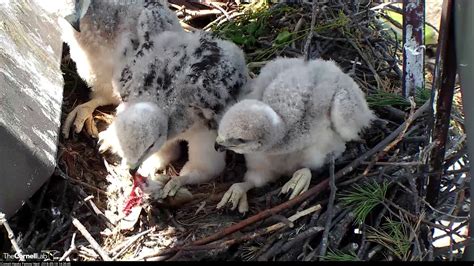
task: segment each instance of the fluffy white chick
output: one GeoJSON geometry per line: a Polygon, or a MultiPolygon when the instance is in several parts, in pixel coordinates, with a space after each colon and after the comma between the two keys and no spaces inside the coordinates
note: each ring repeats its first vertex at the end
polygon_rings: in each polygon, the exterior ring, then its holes
{"type": "Polygon", "coordinates": [[[229,149],[245,155],[247,168],[243,182],[232,185],[216,207],[221,208],[230,202],[233,210],[238,207],[239,212],[248,212],[247,191],[255,187],[260,187],[281,176],[293,174],[292,179],[282,187],[282,193],[292,192],[290,199],[307,190],[311,179],[310,169],[317,169],[324,164],[328,155],[332,153],[336,157],[343,153],[347,141],[356,140],[360,131],[369,125],[374,115],[368,107],[363,94],[358,85],[333,62],[318,59],[307,62],[302,59],[277,58],[263,67],[260,74],[253,83],[252,99],[243,100],[232,106],[224,115],[219,125],[216,149],[229,149]]]}
{"type": "Polygon", "coordinates": [[[153,176],[154,172],[164,167],[177,156],[176,141],[181,140],[188,140],[189,159],[177,178],[172,178],[164,187],[162,197],[173,196],[182,185],[204,182],[218,175],[224,168],[224,153],[215,151],[214,144],[217,134],[216,129],[209,129],[207,119],[211,118],[218,122],[226,107],[235,103],[242,92],[247,81],[248,75],[243,52],[233,43],[219,39],[206,32],[187,33],[167,31],[154,37],[147,38],[139,47],[135,53],[116,75],[113,83],[121,95],[123,102],[115,120],[106,131],[100,133],[101,151],[111,148],[117,153],[133,172],[144,162],[141,173],[147,176],[153,176]]]}
{"type": "Polygon", "coordinates": [[[184,31],[180,25],[178,18],[167,6],[167,0],[143,0],[132,3],[127,1],[97,0],[67,0],[67,5],[58,14],[67,15],[65,20],[59,19],[64,41],[69,45],[71,58],[75,61],[79,75],[91,88],[91,99],[87,102],[79,105],[69,113],[64,123],[62,133],[67,139],[72,126],[77,134],[85,127],[86,131],[93,137],[97,137],[97,129],[93,121],[92,114],[97,107],[111,104],[116,105],[120,103],[120,94],[113,89],[112,82],[114,69],[121,65],[123,61],[137,49],[140,42],[149,37],[165,31],[184,31]]]}

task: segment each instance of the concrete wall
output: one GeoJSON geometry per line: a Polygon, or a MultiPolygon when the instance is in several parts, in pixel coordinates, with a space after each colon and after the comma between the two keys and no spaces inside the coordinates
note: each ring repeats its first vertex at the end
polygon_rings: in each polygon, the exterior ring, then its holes
{"type": "Polygon", "coordinates": [[[46,0],[0,0],[0,212],[6,213],[7,217],[12,215],[51,175],[55,168],[62,100],[63,82],[60,66],[62,43],[56,19],[49,16],[40,7],[37,2],[46,0]]]}

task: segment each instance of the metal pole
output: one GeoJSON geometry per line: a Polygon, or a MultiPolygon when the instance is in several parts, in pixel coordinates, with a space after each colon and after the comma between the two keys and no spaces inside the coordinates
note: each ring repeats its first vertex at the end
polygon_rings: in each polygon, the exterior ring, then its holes
{"type": "Polygon", "coordinates": [[[403,84],[402,88],[404,97],[414,96],[417,89],[421,89],[424,88],[424,55],[425,51],[424,42],[425,5],[425,0],[403,0],[403,84]]]}
{"type": "MultiPolygon", "coordinates": [[[[464,113],[465,117],[465,125],[467,132],[467,138],[468,154],[474,154],[474,67],[474,53],[472,47],[474,40],[474,1],[470,0],[458,0],[454,2],[454,12],[455,34],[456,43],[457,65],[461,86],[464,113]]],[[[474,229],[473,210],[473,200],[474,183],[471,179],[470,186],[471,198],[470,227],[469,225],[470,238],[463,255],[464,260],[474,261],[474,242],[471,235],[474,229]]],[[[472,178],[472,169],[470,175],[472,178]]]]}
{"type": "Polygon", "coordinates": [[[456,56],[454,34],[454,28],[452,6],[453,0],[444,0],[441,21],[437,52],[436,65],[433,75],[432,102],[434,121],[431,128],[430,143],[435,143],[434,147],[431,151],[429,161],[429,173],[426,197],[428,202],[434,206],[436,206],[440,189],[441,177],[443,173],[443,165],[451,110],[454,91],[456,72],[456,56]]]}

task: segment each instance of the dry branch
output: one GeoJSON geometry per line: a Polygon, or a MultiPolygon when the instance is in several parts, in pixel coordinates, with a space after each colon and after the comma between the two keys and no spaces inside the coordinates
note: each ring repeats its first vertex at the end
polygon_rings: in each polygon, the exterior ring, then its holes
{"type": "Polygon", "coordinates": [[[13,231],[7,221],[6,216],[4,213],[0,212],[0,226],[3,225],[7,232],[8,236],[9,239],[15,251],[17,256],[18,256],[20,261],[25,261],[23,254],[23,253],[15,239],[15,236],[13,231]]]}
{"type": "Polygon", "coordinates": [[[101,258],[105,261],[110,261],[112,260],[109,256],[97,242],[87,230],[81,222],[75,218],[73,218],[72,222],[73,224],[77,229],[86,239],[91,245],[94,250],[97,251],[101,258]]]}
{"type": "Polygon", "coordinates": [[[76,233],[73,233],[73,235],[71,241],[70,247],[63,255],[59,260],[59,261],[63,261],[71,255],[72,253],[77,251],[77,246],[76,248],[75,241],[76,233]]]}
{"type": "Polygon", "coordinates": [[[330,156],[330,178],[329,183],[331,191],[329,200],[328,207],[325,229],[324,230],[322,241],[321,241],[319,254],[320,258],[323,258],[326,254],[326,252],[328,244],[328,240],[329,232],[331,227],[332,219],[334,215],[334,208],[333,210],[334,205],[335,197],[337,189],[335,182],[335,177],[334,173],[335,169],[334,155],[332,153],[330,156]]]}

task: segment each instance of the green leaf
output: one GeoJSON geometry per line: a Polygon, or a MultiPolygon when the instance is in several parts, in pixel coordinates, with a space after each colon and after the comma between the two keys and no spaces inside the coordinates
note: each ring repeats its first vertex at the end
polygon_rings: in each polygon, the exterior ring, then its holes
{"type": "Polygon", "coordinates": [[[257,21],[255,21],[253,22],[248,25],[247,25],[246,29],[247,33],[249,33],[251,35],[255,34],[257,31],[259,27],[259,23],[258,25],[257,21]]]}
{"type": "Polygon", "coordinates": [[[251,46],[255,45],[256,41],[256,38],[253,36],[247,36],[246,40],[245,41],[245,45],[247,46],[251,46]]]}
{"type": "Polygon", "coordinates": [[[276,38],[275,41],[275,43],[280,44],[284,43],[290,40],[292,35],[293,34],[286,30],[285,30],[281,32],[280,32],[276,38]]]}
{"type": "Polygon", "coordinates": [[[246,44],[247,39],[242,35],[233,35],[229,37],[231,38],[230,39],[235,43],[239,45],[243,45],[246,44]]]}

